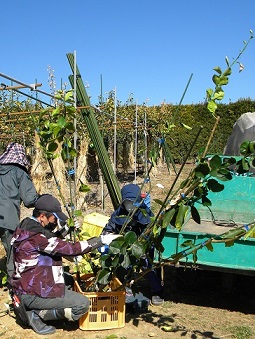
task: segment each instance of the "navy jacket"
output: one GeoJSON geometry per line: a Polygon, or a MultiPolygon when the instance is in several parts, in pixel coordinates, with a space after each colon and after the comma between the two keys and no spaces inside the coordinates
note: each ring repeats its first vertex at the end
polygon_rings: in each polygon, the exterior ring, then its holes
{"type": "Polygon", "coordinates": [[[132,220],[128,224],[125,229],[125,232],[129,231],[133,231],[139,236],[144,230],[150,222],[150,219],[153,215],[152,211],[148,207],[143,201],[142,203],[141,192],[139,186],[134,184],[130,184],[123,186],[121,192],[122,198],[122,202],[120,206],[113,212],[108,222],[104,228],[102,233],[105,234],[109,233],[113,233],[118,234],[125,222],[129,213],[126,210],[123,205],[123,202],[127,199],[133,201],[135,205],[138,203],[139,207],[133,216],[132,220]]]}

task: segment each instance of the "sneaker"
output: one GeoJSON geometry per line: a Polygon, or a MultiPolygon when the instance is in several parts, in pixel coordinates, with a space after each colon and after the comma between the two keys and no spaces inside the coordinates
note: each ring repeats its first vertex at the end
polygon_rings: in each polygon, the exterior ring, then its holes
{"type": "Polygon", "coordinates": [[[151,303],[151,304],[155,306],[159,306],[163,305],[164,301],[164,299],[163,299],[159,296],[155,295],[157,296],[152,296],[151,303]]]}
{"type": "Polygon", "coordinates": [[[29,324],[37,334],[46,335],[55,333],[56,329],[55,327],[46,325],[36,313],[32,310],[33,311],[27,311],[28,321],[29,319],[29,324]]]}

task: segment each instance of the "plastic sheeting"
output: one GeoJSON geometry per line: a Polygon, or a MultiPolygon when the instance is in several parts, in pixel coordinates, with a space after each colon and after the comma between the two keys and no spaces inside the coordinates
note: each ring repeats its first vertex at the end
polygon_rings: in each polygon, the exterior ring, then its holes
{"type": "Polygon", "coordinates": [[[233,131],[228,140],[223,154],[229,156],[239,156],[240,154],[240,146],[243,141],[254,141],[255,139],[255,112],[249,112],[242,114],[239,118],[235,123],[233,127],[233,131]]]}

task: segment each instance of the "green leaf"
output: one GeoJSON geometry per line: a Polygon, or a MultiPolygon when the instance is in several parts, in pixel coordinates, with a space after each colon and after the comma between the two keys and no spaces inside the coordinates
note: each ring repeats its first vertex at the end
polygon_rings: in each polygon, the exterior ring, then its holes
{"type": "Polygon", "coordinates": [[[255,141],[251,141],[249,144],[249,150],[250,154],[254,153],[255,151],[255,141]]]}
{"type": "Polygon", "coordinates": [[[208,111],[214,114],[217,108],[217,104],[212,100],[210,100],[207,105],[207,109],[210,110],[208,111]]]}
{"type": "Polygon", "coordinates": [[[184,248],[187,247],[194,247],[194,245],[192,241],[193,240],[188,240],[184,241],[181,245],[180,243],[180,247],[184,248]]]}
{"type": "MultiPolygon", "coordinates": [[[[120,260],[120,256],[118,255],[119,256],[115,256],[112,261],[111,266],[115,268],[119,265],[120,260]]],[[[121,259],[122,261],[122,256],[121,259]]]]}
{"type": "Polygon", "coordinates": [[[191,253],[193,253],[193,263],[196,264],[198,256],[197,258],[197,250],[195,250],[191,253]]]}
{"type": "Polygon", "coordinates": [[[61,127],[59,126],[55,126],[52,131],[53,131],[53,134],[56,139],[61,131],[61,127]]]}
{"type": "Polygon", "coordinates": [[[108,284],[109,280],[109,277],[111,273],[109,270],[103,269],[99,272],[98,277],[98,279],[97,277],[99,283],[102,284],[108,284]]]}
{"type": "Polygon", "coordinates": [[[60,117],[57,122],[57,123],[60,128],[64,128],[66,124],[66,119],[64,117],[60,117]]]}
{"type": "Polygon", "coordinates": [[[209,179],[207,183],[207,185],[208,189],[212,191],[213,192],[220,192],[224,189],[224,185],[219,183],[217,180],[213,179],[209,179]]]}
{"type": "Polygon", "coordinates": [[[125,243],[128,243],[126,244],[131,245],[137,241],[137,234],[136,236],[135,232],[131,231],[127,231],[129,232],[125,233],[124,238],[125,243]]]}
{"type": "Polygon", "coordinates": [[[179,230],[181,229],[185,218],[188,210],[188,206],[181,204],[179,207],[179,208],[176,218],[175,227],[179,230]]]}
{"type": "Polygon", "coordinates": [[[221,235],[221,238],[224,239],[234,239],[234,238],[242,236],[242,235],[246,233],[245,232],[243,228],[234,228],[236,229],[232,229],[228,231],[221,235]]]}
{"type": "Polygon", "coordinates": [[[220,92],[215,92],[212,98],[212,99],[217,100],[222,100],[224,97],[224,91],[218,91],[220,92]]]}
{"type": "Polygon", "coordinates": [[[222,79],[218,76],[214,74],[212,78],[212,80],[216,86],[218,86],[220,82],[220,79],[222,79]]]}
{"type": "Polygon", "coordinates": [[[232,174],[228,171],[224,174],[220,173],[224,171],[220,170],[219,170],[216,176],[217,179],[223,181],[228,181],[232,179],[232,174]]]}
{"type": "Polygon", "coordinates": [[[202,196],[202,205],[205,206],[211,206],[212,204],[210,200],[205,196],[202,196]]]}
{"type": "Polygon", "coordinates": [[[235,240],[233,239],[229,239],[231,240],[226,240],[225,243],[225,247],[230,247],[234,246],[235,240]]]}
{"type": "Polygon", "coordinates": [[[193,219],[196,223],[201,224],[201,221],[199,213],[196,207],[195,206],[191,206],[191,215],[193,219]]]}
{"type": "Polygon", "coordinates": [[[67,122],[65,126],[66,129],[70,132],[74,132],[75,130],[74,124],[71,122],[67,122]]]}
{"type": "Polygon", "coordinates": [[[145,248],[141,242],[137,241],[135,243],[131,245],[131,250],[133,255],[137,258],[138,258],[142,257],[145,253],[145,248]]]}
{"type": "Polygon", "coordinates": [[[222,77],[221,75],[219,84],[220,86],[227,85],[229,81],[228,78],[229,77],[223,76],[222,77]]]}
{"type": "Polygon", "coordinates": [[[171,326],[162,326],[161,329],[166,332],[170,332],[174,331],[174,328],[171,326]]]}
{"type": "Polygon", "coordinates": [[[249,155],[249,151],[250,147],[249,146],[250,142],[249,141],[245,141],[241,143],[240,148],[240,154],[244,156],[245,156],[249,155]]]}
{"type": "Polygon", "coordinates": [[[117,339],[118,337],[118,336],[114,334],[109,334],[111,335],[107,335],[105,339],[117,339]]]}
{"type": "Polygon", "coordinates": [[[49,144],[47,149],[48,149],[49,152],[55,152],[57,150],[58,146],[58,144],[54,142],[53,142],[49,144]]]}
{"type": "Polygon", "coordinates": [[[54,116],[60,114],[61,113],[61,109],[59,105],[58,107],[51,112],[51,114],[54,118],[54,116]]]}
{"type": "Polygon", "coordinates": [[[73,157],[77,156],[77,151],[73,148],[69,148],[69,154],[72,158],[73,157]]]}
{"type": "Polygon", "coordinates": [[[117,254],[121,253],[123,243],[123,239],[115,239],[114,242],[113,240],[109,246],[110,252],[114,254],[117,254]]]}
{"type": "Polygon", "coordinates": [[[228,169],[224,168],[220,168],[218,171],[218,173],[224,175],[228,175],[230,171],[228,169]]]}
{"type": "Polygon", "coordinates": [[[206,248],[211,252],[213,252],[213,249],[212,242],[208,242],[207,244],[206,242],[206,248]]]}
{"type": "Polygon", "coordinates": [[[203,164],[199,164],[195,169],[195,172],[196,176],[200,177],[202,176],[198,173],[202,173],[203,178],[204,177],[208,175],[210,171],[208,165],[204,163],[201,163],[203,164]]]}
{"type": "Polygon", "coordinates": [[[214,68],[212,69],[215,70],[220,76],[222,73],[222,71],[220,67],[218,66],[217,66],[214,68]]]}
{"type": "Polygon", "coordinates": [[[211,98],[213,94],[213,89],[210,88],[206,90],[206,94],[207,100],[211,100],[211,98]]]}
{"type": "Polygon", "coordinates": [[[90,187],[88,185],[81,183],[80,187],[79,188],[79,192],[81,192],[86,193],[90,191],[90,187]]]}
{"type": "Polygon", "coordinates": [[[126,252],[126,254],[124,254],[122,264],[121,262],[121,266],[122,266],[126,269],[130,267],[131,265],[131,261],[129,256],[126,252]]]}
{"type": "Polygon", "coordinates": [[[216,155],[214,155],[210,160],[209,162],[211,169],[216,169],[220,168],[222,164],[220,156],[216,155]]]}
{"type": "Polygon", "coordinates": [[[176,210],[174,209],[176,208],[171,208],[173,209],[168,210],[165,214],[163,218],[163,220],[162,227],[165,228],[169,225],[174,215],[176,210]]]}
{"type": "Polygon", "coordinates": [[[193,130],[191,129],[193,128],[183,123],[181,123],[181,127],[182,126],[187,129],[189,130],[193,130]]]}
{"type": "Polygon", "coordinates": [[[64,99],[62,97],[62,91],[61,93],[59,92],[57,93],[56,93],[54,97],[56,98],[54,99],[60,100],[64,99]]]}
{"type": "Polygon", "coordinates": [[[71,90],[72,91],[68,91],[65,95],[64,99],[66,102],[70,102],[71,101],[72,103],[73,99],[73,91],[71,90]]]}
{"type": "Polygon", "coordinates": [[[82,211],[80,210],[74,210],[74,212],[73,213],[75,217],[79,217],[83,216],[82,211]]]}
{"type": "Polygon", "coordinates": [[[249,163],[247,160],[248,159],[243,158],[242,161],[242,167],[245,171],[249,171],[250,168],[249,163]]]}
{"type": "MultiPolygon", "coordinates": [[[[226,76],[228,76],[232,74],[232,71],[230,67],[229,67],[224,71],[223,75],[226,76]]],[[[229,66],[229,65],[228,64],[228,66],[229,66]]]]}

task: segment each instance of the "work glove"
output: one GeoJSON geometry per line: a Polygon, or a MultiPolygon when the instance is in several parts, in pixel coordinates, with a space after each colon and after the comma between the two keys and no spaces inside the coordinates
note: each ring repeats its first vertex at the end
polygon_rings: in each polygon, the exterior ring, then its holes
{"type": "Polygon", "coordinates": [[[61,223],[59,219],[57,221],[57,225],[55,229],[53,231],[54,235],[60,238],[65,238],[68,234],[70,230],[69,229],[69,228],[66,223],[61,223]]]}
{"type": "Polygon", "coordinates": [[[75,217],[74,220],[74,227],[77,231],[82,225],[82,220],[79,219],[75,217]]]}
{"type": "Polygon", "coordinates": [[[105,245],[110,245],[111,242],[117,238],[122,237],[122,235],[108,234],[104,235],[102,235],[100,236],[102,244],[105,245]]]}

